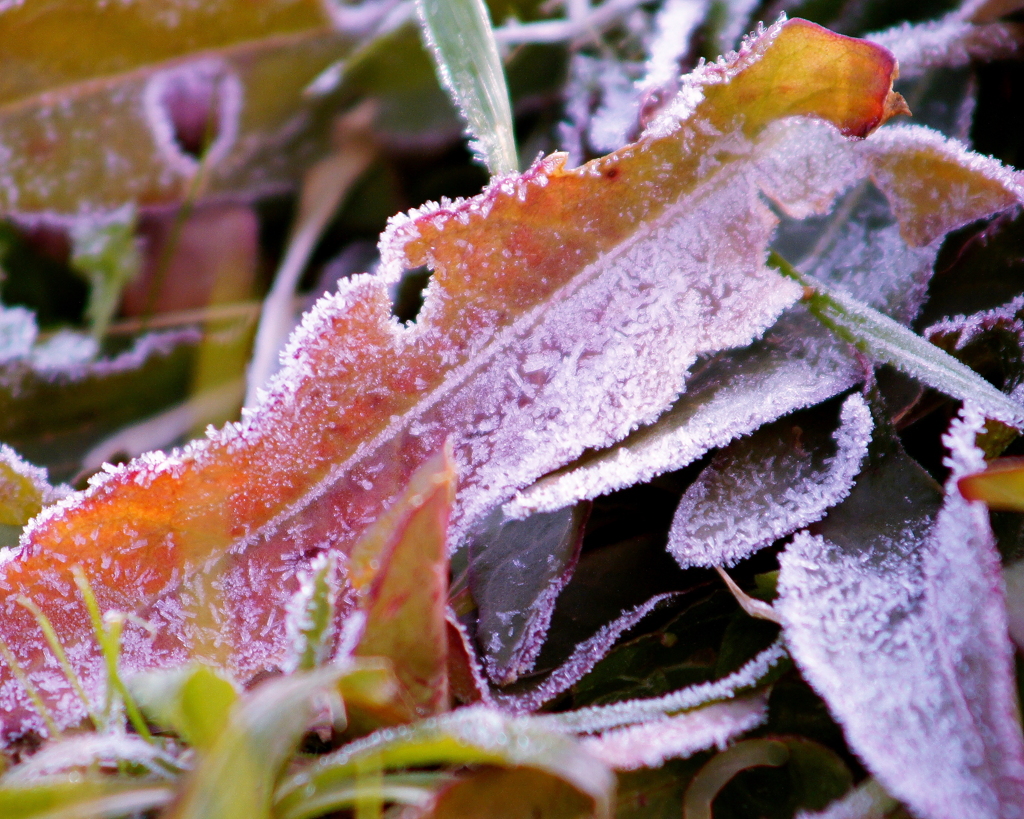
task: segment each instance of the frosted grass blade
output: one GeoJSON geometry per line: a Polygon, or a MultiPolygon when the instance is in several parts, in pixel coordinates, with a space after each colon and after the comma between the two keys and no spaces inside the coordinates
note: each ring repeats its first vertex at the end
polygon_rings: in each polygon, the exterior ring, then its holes
{"type": "Polygon", "coordinates": [[[435,59],[440,80],[456,103],[467,123],[471,150],[494,176],[515,172],[519,170],[508,90],[488,12],[483,0],[418,0],[417,6],[425,38],[435,59]]]}
{"type": "Polygon", "coordinates": [[[776,253],[771,253],[768,262],[783,274],[809,289],[805,299],[812,313],[840,338],[852,344],[872,359],[886,363],[953,397],[974,402],[987,416],[1024,430],[1024,408],[1003,394],[973,371],[940,349],[888,317],[848,295],[798,271],[776,253]]]}

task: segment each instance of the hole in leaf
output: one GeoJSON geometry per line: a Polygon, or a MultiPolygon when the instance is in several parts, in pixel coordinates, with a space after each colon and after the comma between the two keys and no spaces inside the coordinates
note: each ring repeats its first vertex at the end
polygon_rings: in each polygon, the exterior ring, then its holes
{"type": "Polygon", "coordinates": [[[193,166],[205,156],[222,155],[230,147],[236,135],[241,104],[241,87],[237,77],[218,61],[201,61],[158,74],[150,81],[146,94],[147,113],[158,143],[171,159],[193,166]]]}
{"type": "Polygon", "coordinates": [[[415,321],[423,304],[424,291],[430,279],[432,272],[427,266],[420,266],[406,271],[397,285],[392,310],[393,314],[401,321],[406,323],[415,321]]]}
{"type": "Polygon", "coordinates": [[[198,160],[207,146],[215,140],[219,133],[218,110],[218,78],[207,72],[183,72],[170,77],[159,100],[165,108],[173,130],[173,138],[182,152],[198,160]]]}

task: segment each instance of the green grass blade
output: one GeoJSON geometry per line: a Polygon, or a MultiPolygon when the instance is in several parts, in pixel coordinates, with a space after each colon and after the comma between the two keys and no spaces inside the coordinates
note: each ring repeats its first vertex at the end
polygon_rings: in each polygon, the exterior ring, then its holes
{"type": "Polygon", "coordinates": [[[143,739],[152,742],[153,738],[137,705],[120,676],[119,663],[124,615],[115,616],[107,623],[101,613],[93,591],[84,573],[79,566],[72,569],[74,578],[90,616],[94,631],[104,659],[108,676],[105,700],[105,718],[108,722],[113,719],[115,693],[119,695],[133,726],[143,739]]]}
{"type": "Polygon", "coordinates": [[[518,171],[518,162],[508,90],[487,8],[483,0],[416,0],[425,39],[434,57],[440,79],[466,120],[470,137],[470,147],[493,176],[518,171]]]}
{"type": "Polygon", "coordinates": [[[94,727],[99,730],[105,727],[105,723],[99,714],[97,714],[90,701],[78,676],[69,662],[63,647],[49,619],[33,601],[23,596],[19,596],[15,601],[29,611],[35,618],[51,650],[57,659],[65,676],[72,688],[83,704],[94,727]]]}
{"type": "Polygon", "coordinates": [[[59,738],[62,734],[57,725],[50,710],[6,643],[0,638],[0,653],[15,677],[25,690],[46,727],[51,739],[59,738]]]}
{"type": "Polygon", "coordinates": [[[842,292],[798,271],[776,253],[771,253],[769,263],[783,275],[802,284],[808,290],[804,300],[812,313],[837,336],[874,360],[892,365],[903,372],[950,396],[974,403],[988,417],[1024,431],[1024,408],[1002,393],[969,368],[942,350],[890,318],[842,292]]]}

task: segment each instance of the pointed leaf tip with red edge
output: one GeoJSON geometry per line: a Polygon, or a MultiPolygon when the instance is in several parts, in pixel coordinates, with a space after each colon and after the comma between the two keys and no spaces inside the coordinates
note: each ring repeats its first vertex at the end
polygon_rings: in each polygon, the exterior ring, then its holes
{"type": "MultiPolygon", "coordinates": [[[[681,390],[688,368],[703,354],[751,343],[802,293],[764,264],[777,219],[763,200],[778,191],[758,163],[790,161],[762,133],[775,119],[815,115],[847,134],[867,134],[891,111],[894,62],[885,50],[794,20],[774,26],[747,42],[731,62],[705,66],[688,79],[679,98],[635,144],[573,170],[559,154],[541,160],[524,175],[502,177],[473,199],[428,206],[392,221],[382,240],[380,273],[350,278],[309,312],[285,353],[285,365],[259,406],[205,440],[169,455],[151,454],[104,474],[86,491],[48,509],[27,528],[20,548],[0,566],[0,589],[7,601],[28,593],[51,618],[90,687],[99,692],[103,669],[68,575],[70,566],[81,565],[103,608],[137,613],[157,626],[156,638],[127,626],[123,662],[128,670],[179,664],[199,653],[227,666],[239,680],[280,664],[288,649],[283,613],[311,556],[329,548],[345,555],[447,440],[451,439],[459,483],[448,540],[455,547],[468,526],[523,487],[589,449],[606,447],[663,412],[681,390]],[[388,287],[404,270],[425,263],[435,270],[417,323],[402,327],[392,317],[388,287]]],[[[56,700],[66,686],[45,663],[43,645],[28,613],[8,602],[0,632],[38,684],[56,700]]],[[[0,705],[5,735],[41,725],[19,685],[2,671],[0,705]]]]}
{"type": "Polygon", "coordinates": [[[448,709],[448,665],[446,608],[448,583],[447,532],[457,478],[448,446],[440,454],[418,470],[404,493],[358,543],[350,556],[350,579],[362,597],[361,608],[367,620],[355,654],[363,656],[381,656],[390,660],[396,673],[421,717],[448,709]]]}

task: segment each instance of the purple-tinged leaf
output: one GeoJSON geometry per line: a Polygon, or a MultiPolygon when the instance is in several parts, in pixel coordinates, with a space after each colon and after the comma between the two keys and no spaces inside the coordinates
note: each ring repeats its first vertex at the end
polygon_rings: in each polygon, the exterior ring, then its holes
{"type": "Polygon", "coordinates": [[[81,457],[101,438],[126,423],[162,409],[184,391],[203,337],[198,328],[192,327],[138,336],[126,350],[112,357],[99,357],[96,341],[85,334],[62,331],[42,342],[34,317],[27,309],[0,307],[0,438],[33,462],[47,465],[53,477],[65,481],[79,471],[81,457]]]}
{"type": "Polygon", "coordinates": [[[1008,393],[1019,402],[1024,398],[1024,302],[1024,296],[1019,296],[1006,304],[972,314],[948,317],[924,329],[921,333],[933,343],[987,374],[989,368],[995,363],[1002,390],[1008,393]]]}
{"type": "Polygon", "coordinates": [[[1008,303],[995,308],[968,315],[952,316],[941,320],[924,329],[921,333],[934,343],[959,351],[971,343],[981,335],[997,330],[1003,330],[1011,334],[1014,343],[1024,343],[1024,322],[1021,317],[1024,313],[1024,296],[1019,296],[1008,303]]]}
{"type": "Polygon", "coordinates": [[[449,688],[454,702],[466,704],[476,702],[492,705],[488,682],[467,629],[460,623],[450,608],[447,613],[448,665],[449,688]]]}
{"type": "MultiPolygon", "coordinates": [[[[104,607],[137,613],[156,624],[155,643],[125,635],[126,668],[172,664],[210,642],[222,646],[222,661],[243,677],[279,664],[286,648],[280,614],[310,556],[327,548],[346,554],[425,461],[451,438],[460,479],[448,540],[453,547],[470,526],[538,477],[592,448],[609,446],[640,424],[652,422],[679,394],[686,370],[704,354],[753,342],[802,291],[765,268],[765,251],[777,220],[766,204],[756,165],[778,148],[770,123],[793,117],[819,117],[850,137],[865,136],[902,108],[891,87],[895,64],[882,49],[796,20],[774,26],[748,42],[730,62],[704,66],[634,146],[574,170],[558,154],[539,161],[525,174],[497,179],[477,198],[428,206],[392,220],[381,242],[382,261],[376,274],[351,278],[314,308],[291,339],[286,364],[257,408],[181,452],[140,458],[93,483],[89,490],[33,519],[16,556],[1,567],[6,589],[30,591],[68,641],[88,657],[90,646],[77,605],[64,594],[67,566],[81,564],[104,607]],[[393,318],[388,288],[405,270],[426,264],[434,271],[417,322],[403,327],[393,318]],[[218,593],[205,596],[207,578],[218,593]]],[[[41,647],[23,616],[13,610],[3,624],[17,655],[39,662],[41,647]]],[[[4,731],[22,732],[35,720],[15,687],[5,692],[4,731]]]]}
{"type": "Polygon", "coordinates": [[[731,566],[761,548],[821,518],[825,510],[847,497],[865,456],[873,426],[868,406],[859,394],[853,394],[843,404],[840,425],[831,436],[819,417],[809,414],[787,418],[767,426],[722,450],[683,495],[669,534],[668,549],[682,566],[731,566]]]}
{"type": "Polygon", "coordinates": [[[501,708],[515,714],[523,714],[535,711],[559,694],[567,690],[593,668],[612,648],[620,636],[638,623],[651,612],[677,598],[677,593],[664,593],[653,597],[645,603],[625,612],[619,617],[599,630],[590,638],[580,643],[567,660],[557,668],[538,680],[523,680],[504,689],[492,689],[492,700],[501,708]]]}
{"type": "MultiPolygon", "coordinates": [[[[809,254],[806,268],[825,281],[832,280],[903,323],[913,318],[921,306],[941,237],[977,219],[1015,207],[1024,199],[1024,190],[1018,174],[990,158],[969,152],[963,145],[922,127],[889,126],[859,143],[850,143],[819,123],[792,119],[774,123],[766,134],[758,176],[787,215],[799,219],[829,211],[836,196],[867,175],[884,195],[896,223],[871,238],[865,250],[870,214],[839,232],[809,254]]],[[[862,377],[846,346],[823,343],[800,327],[796,338],[779,341],[796,349],[764,352],[776,334],[787,335],[804,323],[802,311],[793,307],[761,341],[743,350],[706,359],[703,367],[719,369],[705,389],[700,365],[688,378],[686,391],[656,423],[635,431],[612,448],[585,455],[520,492],[505,508],[513,516],[548,510],[598,496],[684,466],[708,451],[787,413],[841,392],[862,377]],[[733,375],[734,361],[744,362],[733,375]]]]}
{"type": "Polygon", "coordinates": [[[720,679],[684,688],[656,698],[637,699],[605,705],[592,706],[542,717],[543,721],[561,729],[581,733],[594,733],[652,721],[681,712],[701,708],[710,704],[731,699],[762,684],[765,679],[776,673],[788,657],[781,641],[777,641],[734,672],[720,679]]]}
{"type": "Polygon", "coordinates": [[[867,35],[866,38],[886,48],[896,56],[900,66],[901,78],[906,79],[917,77],[929,70],[937,68],[954,68],[969,65],[972,61],[1006,59],[1016,54],[1020,47],[1022,30],[1019,24],[997,22],[977,24],[965,20],[960,13],[956,12],[938,20],[913,24],[907,22],[887,30],[867,35]]]}
{"type": "Polygon", "coordinates": [[[800,533],[782,557],[777,608],[783,618],[787,642],[798,665],[844,727],[849,744],[886,788],[924,819],[1019,816],[1024,783],[1024,760],[999,563],[984,507],[966,502],[955,487],[957,479],[983,462],[973,442],[985,419],[969,407],[943,440],[951,451],[951,473],[944,502],[929,478],[905,455],[893,452],[874,463],[862,475],[849,499],[830,513],[814,534],[800,533]]]}
{"type": "Polygon", "coordinates": [[[469,589],[478,608],[476,638],[482,650],[484,666],[490,679],[498,685],[507,685],[532,670],[545,638],[558,595],[569,579],[578,560],[588,507],[581,505],[547,513],[541,513],[522,520],[506,520],[500,508],[469,536],[469,589]]]}
{"type": "Polygon", "coordinates": [[[729,741],[763,723],[767,717],[767,692],[705,706],[692,711],[610,730],[582,741],[583,747],[591,754],[617,770],[633,770],[644,767],[657,767],[672,758],[684,758],[713,747],[723,748],[729,741]]]}

